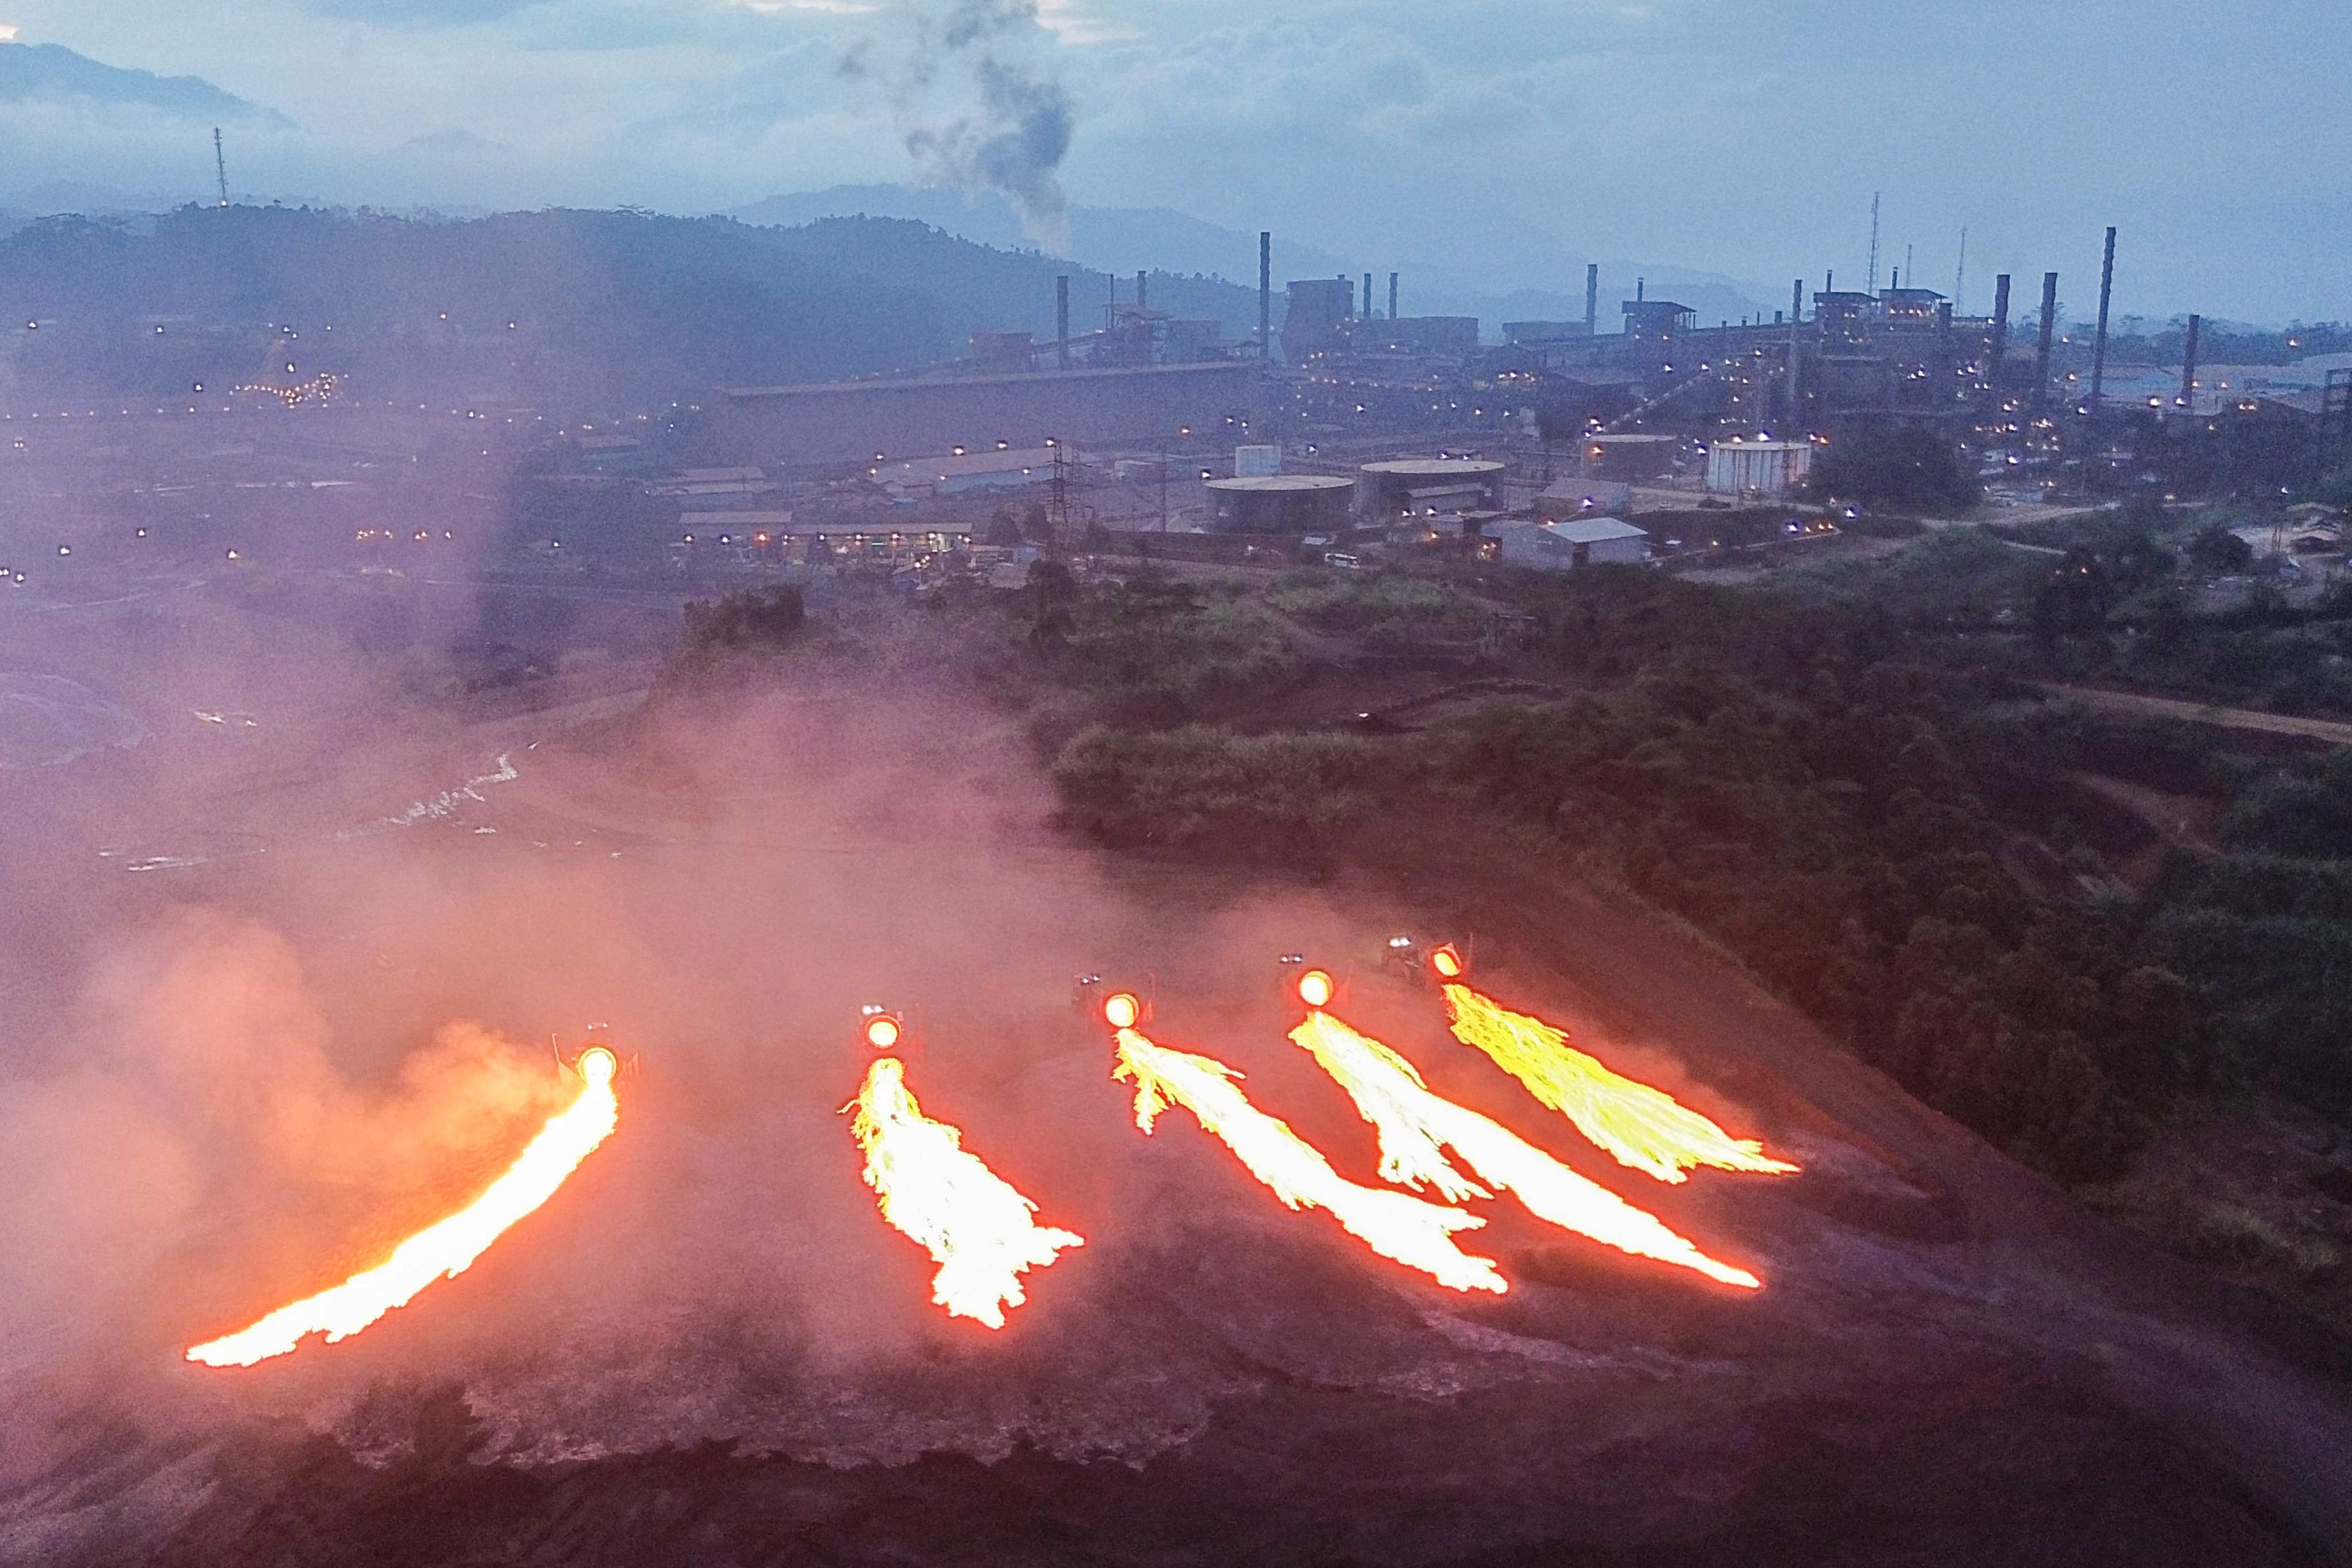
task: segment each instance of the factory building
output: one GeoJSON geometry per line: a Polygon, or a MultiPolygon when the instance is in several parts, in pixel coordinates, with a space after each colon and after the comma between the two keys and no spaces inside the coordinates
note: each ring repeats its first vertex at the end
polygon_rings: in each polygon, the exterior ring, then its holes
{"type": "Polygon", "coordinates": [[[709,412],[717,447],[740,462],[797,464],[855,462],[868,466],[891,460],[877,455],[994,448],[998,441],[1032,450],[1049,437],[1092,447],[1156,442],[1184,426],[1205,428],[1256,416],[1264,395],[1263,371],[1255,362],[1242,361],[985,375],[971,374],[724,389],[712,395],[709,412]]]}
{"type": "Polygon", "coordinates": [[[975,370],[985,373],[1025,372],[1035,368],[1036,355],[1034,335],[1028,331],[986,331],[971,334],[971,360],[975,370]]]}
{"type": "Polygon", "coordinates": [[[942,499],[976,490],[1016,489],[1048,482],[1053,475],[1054,453],[1051,447],[1006,448],[968,453],[958,453],[874,465],[868,475],[896,492],[942,499]]]}
{"type": "Polygon", "coordinates": [[[1286,287],[1286,312],[1281,332],[1283,355],[1292,365],[1340,347],[1348,324],[1354,316],[1354,284],[1346,278],[1292,280],[1286,287]]]}
{"type": "Polygon", "coordinates": [[[727,552],[776,565],[835,563],[856,561],[904,562],[971,548],[971,531],[961,527],[891,529],[863,521],[798,519],[788,510],[688,513],[681,515],[671,549],[674,555],[689,556],[701,552],[727,552]]]}
{"type": "Polygon", "coordinates": [[[1258,478],[1277,475],[1282,472],[1282,447],[1278,444],[1255,444],[1235,447],[1234,459],[1234,478],[1258,478]]]}
{"type": "Polygon", "coordinates": [[[1344,476],[1276,474],[1210,480],[1207,487],[1213,506],[1213,531],[1300,534],[1335,531],[1346,527],[1356,484],[1344,476]]]}
{"type": "Polygon", "coordinates": [[[1418,354],[1465,358],[1475,355],[1480,348],[1478,318],[1448,316],[1397,319],[1369,319],[1356,321],[1346,334],[1346,348],[1352,353],[1418,354]]]}
{"type": "Polygon", "coordinates": [[[1603,516],[1622,515],[1630,506],[1631,487],[1621,481],[1589,479],[1560,479],[1550,484],[1536,499],[1535,514],[1538,521],[1558,522],[1603,516]]]}
{"type": "Polygon", "coordinates": [[[1559,342],[1569,340],[1586,340],[1591,336],[1588,323],[1580,321],[1507,321],[1501,324],[1505,344],[1514,346],[1531,346],[1559,342]]]}
{"type": "Polygon", "coordinates": [[[1612,516],[1557,522],[1517,521],[1491,524],[1484,531],[1487,542],[1481,550],[1488,558],[1540,570],[1564,571],[1594,564],[1643,564],[1649,560],[1646,531],[1612,516]]]}
{"type": "Polygon", "coordinates": [[[1587,477],[1636,483],[1661,478],[1671,473],[1675,459],[1685,445],[1682,437],[1664,434],[1632,433],[1596,436],[1585,439],[1584,459],[1587,477]]]}
{"type": "Polygon", "coordinates": [[[1409,516],[1430,516],[1500,508],[1502,483],[1507,465],[1500,461],[1473,458],[1403,458],[1364,464],[1357,482],[1357,510],[1367,517],[1383,521],[1409,516]]]}
{"type": "Polygon", "coordinates": [[[1751,495],[1769,498],[1787,495],[1798,489],[1809,470],[1813,449],[1810,441],[1743,440],[1733,438],[1716,441],[1709,448],[1706,471],[1706,489],[1718,495],[1751,495]]]}

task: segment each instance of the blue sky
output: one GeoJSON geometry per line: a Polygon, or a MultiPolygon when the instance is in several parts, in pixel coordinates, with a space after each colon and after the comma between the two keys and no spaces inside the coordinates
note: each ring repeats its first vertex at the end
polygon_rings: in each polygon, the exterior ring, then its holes
{"type": "MultiPolygon", "coordinates": [[[[2341,0],[1640,0],[1626,4],[1323,0],[1285,6],[1197,0],[0,0],[0,24],[116,65],[199,77],[291,117],[303,133],[238,136],[239,186],[345,201],[620,204],[704,211],[836,182],[897,181],[985,161],[1002,121],[974,68],[981,54],[1068,106],[1061,180],[1082,204],[1172,206],[1244,230],[1272,225],[1348,254],[1445,262],[1496,282],[1576,289],[1584,258],[1641,258],[1725,273],[1785,294],[1789,278],[1862,279],[1872,192],[1884,193],[1883,268],[1912,248],[1920,282],[1950,290],[1960,228],[1969,229],[1968,303],[1982,308],[1995,271],[2061,270],[2070,309],[2090,311],[2102,226],[2120,225],[2118,309],[2262,319],[2352,317],[2352,117],[2339,102],[2352,12],[2341,0]],[[993,26],[964,51],[920,52],[978,8],[993,26]],[[908,135],[945,132],[951,154],[918,165],[908,135]]],[[[203,189],[211,149],[161,116],[46,102],[0,107],[4,189],[59,174],[152,189],[203,189]]]]}

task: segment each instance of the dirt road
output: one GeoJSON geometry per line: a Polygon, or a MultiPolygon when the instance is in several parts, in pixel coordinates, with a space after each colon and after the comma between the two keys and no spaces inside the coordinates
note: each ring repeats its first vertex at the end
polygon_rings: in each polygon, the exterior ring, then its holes
{"type": "Polygon", "coordinates": [[[2210,726],[2313,739],[2333,745],[2352,744],[2352,722],[2290,716],[2094,688],[2036,682],[2037,688],[2053,697],[2078,701],[2094,708],[2138,716],[2165,718],[2210,726]]]}

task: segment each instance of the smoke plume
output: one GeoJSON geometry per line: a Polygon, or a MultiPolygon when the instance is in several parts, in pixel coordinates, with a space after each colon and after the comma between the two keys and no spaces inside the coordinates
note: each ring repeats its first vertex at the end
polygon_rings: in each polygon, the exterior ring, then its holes
{"type": "Polygon", "coordinates": [[[1010,199],[1030,237],[1050,252],[1067,247],[1067,198],[1057,174],[1073,135],[1073,110],[1067,92],[1039,61],[1053,41],[1039,21],[1036,0],[954,0],[953,5],[909,4],[898,8],[896,38],[864,37],[845,53],[838,68],[845,79],[878,82],[888,93],[905,145],[925,183],[961,189],[971,199],[991,189],[1010,199]]]}

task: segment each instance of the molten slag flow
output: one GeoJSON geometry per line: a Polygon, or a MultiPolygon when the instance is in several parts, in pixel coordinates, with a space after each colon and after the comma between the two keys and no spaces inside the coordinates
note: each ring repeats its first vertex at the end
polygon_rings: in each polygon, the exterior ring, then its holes
{"type": "Polygon", "coordinates": [[[1766,1155],[1758,1141],[1736,1139],[1705,1116],[1685,1107],[1664,1091],[1622,1077],[1568,1045],[1566,1033],[1536,1018],[1510,1011],[1467,986],[1454,982],[1443,987],[1456,1039],[1479,1049],[1518,1080],[1538,1101],[1566,1115],[1586,1137],[1622,1163],[1668,1183],[1682,1183],[1688,1168],[1703,1165],[1740,1172],[1790,1173],[1799,1167],[1766,1155]]]}
{"type": "Polygon", "coordinates": [[[1060,1249],[1083,1246],[1082,1236],[1034,1223],[1035,1205],[961,1145],[958,1129],[926,1117],[904,1081],[903,1064],[887,1056],[872,1062],[857,1099],[843,1110],[855,1111],[850,1131],[865,1155],[864,1179],[876,1192],[884,1219],[924,1247],[937,1265],[932,1300],[953,1316],[970,1317],[995,1330],[1005,1323],[1004,1309],[1025,1300],[1019,1276],[1029,1268],[1052,1265],[1060,1249]]]}
{"type": "Polygon", "coordinates": [[[322,1332],[330,1344],[360,1331],[409,1301],[434,1280],[463,1273],[509,1227],[549,1200],[581,1163],[612,1133],[617,1124],[617,1102],[611,1085],[617,1064],[611,1051],[599,1047],[583,1053],[578,1063],[584,1087],[573,1104],[550,1120],[513,1164],[471,1205],[403,1242],[386,1261],[326,1291],[278,1310],[243,1331],[188,1350],[186,1359],[210,1366],[244,1366],[292,1352],[307,1335],[322,1332]]]}
{"type": "Polygon", "coordinates": [[[1149,1134],[1160,1111],[1180,1104],[1232,1150],[1250,1173],[1290,1208],[1323,1208],[1375,1252],[1423,1272],[1456,1290],[1506,1291],[1507,1286],[1491,1259],[1461,1252],[1454,1236],[1485,1223],[1464,1211],[1389,1191],[1358,1185],[1338,1175],[1322,1154],[1299,1138],[1285,1122],[1255,1108],[1235,1085],[1236,1071],[1216,1060],[1160,1047],[1129,1027],[1118,1030],[1114,1077],[1135,1083],[1137,1126],[1149,1134]]]}
{"type": "Polygon", "coordinates": [[[1431,1092],[1413,1066],[1387,1047],[1318,1010],[1289,1034],[1346,1090],[1379,1136],[1382,1177],[1419,1190],[1425,1184],[1453,1200],[1488,1194],[1453,1168],[1442,1150],[1449,1145],[1487,1184],[1514,1194],[1538,1218],[1631,1254],[1695,1270],[1725,1283],[1753,1289],[1761,1283],[1751,1273],[1709,1258],[1655,1217],[1577,1173],[1494,1121],[1431,1092]]]}

